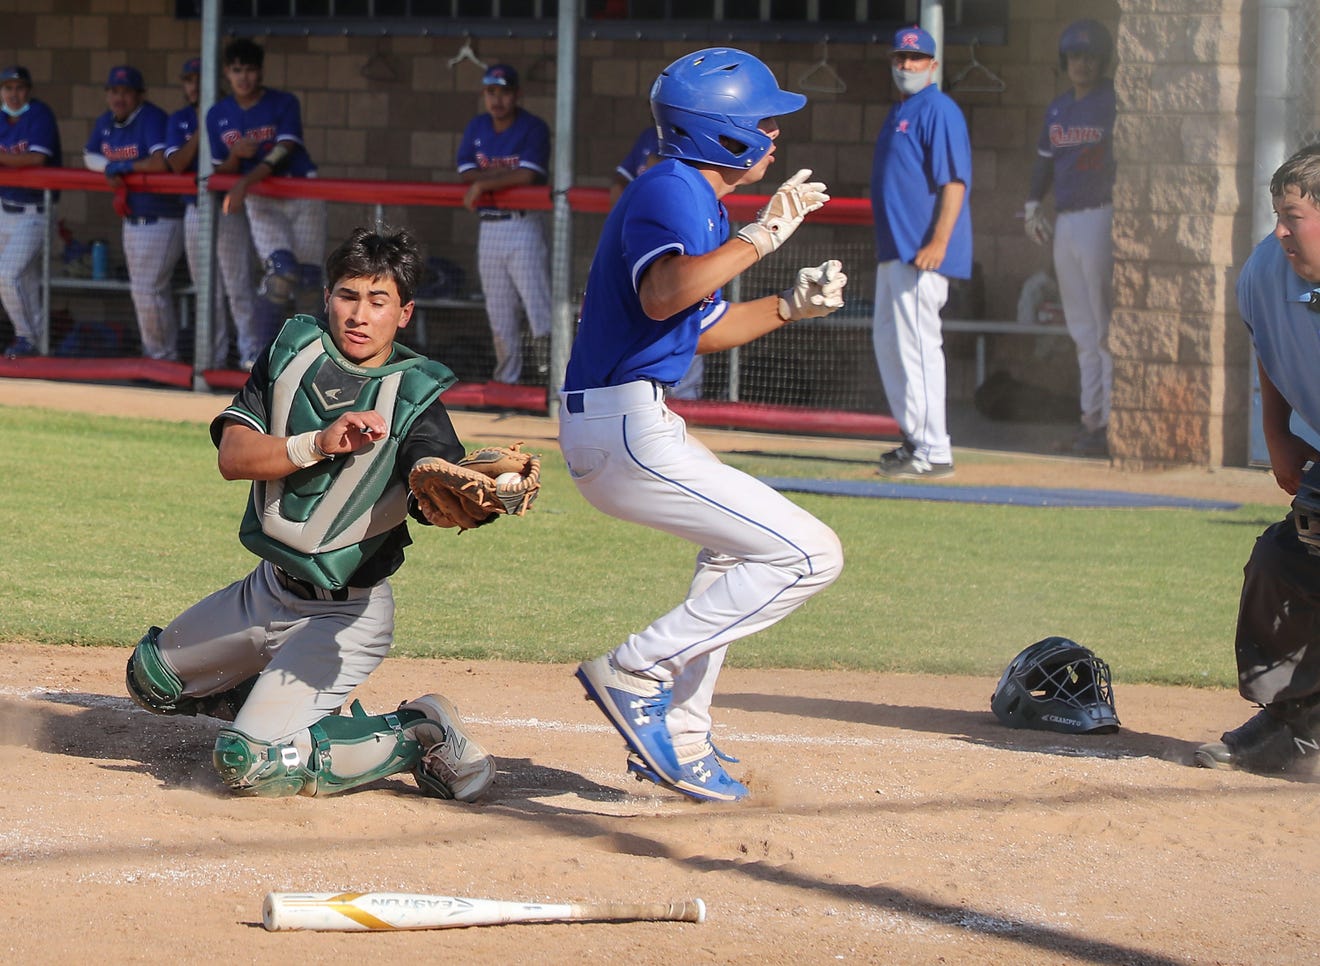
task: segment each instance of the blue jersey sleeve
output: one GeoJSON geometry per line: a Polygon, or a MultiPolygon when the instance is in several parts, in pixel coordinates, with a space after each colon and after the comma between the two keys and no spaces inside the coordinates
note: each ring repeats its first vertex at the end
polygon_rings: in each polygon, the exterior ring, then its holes
{"type": "Polygon", "coordinates": [[[525,115],[528,119],[527,129],[519,153],[519,166],[530,169],[543,177],[548,175],[550,160],[550,133],[548,125],[542,119],[529,115],[525,115]]]}
{"type": "Polygon", "coordinates": [[[628,181],[632,181],[646,169],[647,163],[653,154],[658,156],[659,149],[657,132],[653,126],[647,128],[637,137],[628,154],[615,170],[628,181]]]}

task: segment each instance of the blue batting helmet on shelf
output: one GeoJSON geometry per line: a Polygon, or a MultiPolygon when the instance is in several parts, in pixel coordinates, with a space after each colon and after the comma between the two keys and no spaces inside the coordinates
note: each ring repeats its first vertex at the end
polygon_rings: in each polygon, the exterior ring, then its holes
{"type": "Polygon", "coordinates": [[[651,109],[659,131],[661,157],[703,162],[737,169],[751,168],[769,152],[773,140],[757,128],[762,120],[794,112],[806,105],[805,95],[781,90],[771,70],[755,56],[734,48],[708,48],[683,56],[665,68],[653,84],[650,95],[651,109]]]}
{"type": "Polygon", "coordinates": [[[1059,60],[1060,70],[1067,71],[1067,55],[1071,53],[1083,53],[1093,55],[1100,63],[1100,68],[1103,72],[1108,65],[1113,52],[1113,41],[1109,31],[1104,25],[1094,19],[1082,19],[1074,22],[1064,29],[1059,41],[1059,60]]]}

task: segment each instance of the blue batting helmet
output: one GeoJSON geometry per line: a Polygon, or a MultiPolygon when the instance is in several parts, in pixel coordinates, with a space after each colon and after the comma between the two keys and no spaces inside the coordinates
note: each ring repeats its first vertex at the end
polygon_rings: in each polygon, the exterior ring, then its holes
{"type": "Polygon", "coordinates": [[[1072,53],[1085,53],[1096,57],[1100,64],[1101,72],[1107,68],[1113,51],[1113,40],[1107,28],[1096,20],[1084,19],[1070,24],[1061,34],[1059,42],[1059,60],[1060,70],[1067,70],[1067,54],[1072,53]]]}
{"type": "Polygon", "coordinates": [[[773,140],[757,128],[760,121],[800,110],[806,103],[805,95],[781,90],[771,70],[755,56],[733,48],[708,48],[681,57],[666,68],[654,82],[650,95],[651,109],[659,132],[661,157],[701,162],[738,169],[751,168],[769,152],[773,140]],[[725,137],[736,144],[726,146],[720,139],[725,137]]]}

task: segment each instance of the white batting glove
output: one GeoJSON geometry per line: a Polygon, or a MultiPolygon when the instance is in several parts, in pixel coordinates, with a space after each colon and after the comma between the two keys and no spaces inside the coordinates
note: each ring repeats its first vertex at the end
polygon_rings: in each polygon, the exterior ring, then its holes
{"type": "Polygon", "coordinates": [[[829,315],[844,305],[843,292],[848,280],[839,260],[830,260],[817,267],[805,267],[799,270],[794,285],[779,295],[778,312],[783,320],[789,322],[807,318],[819,318],[829,315]]]}
{"type": "Polygon", "coordinates": [[[1032,241],[1039,245],[1047,244],[1052,238],[1053,234],[1053,226],[1047,217],[1040,209],[1040,202],[1029,199],[1024,206],[1025,232],[1032,241]]]}
{"type": "Polygon", "coordinates": [[[780,187],[763,210],[759,213],[756,221],[743,227],[737,232],[737,236],[755,247],[760,259],[778,249],[793,233],[808,214],[818,209],[831,199],[823,182],[810,182],[806,180],[811,174],[811,169],[802,169],[780,187]]]}

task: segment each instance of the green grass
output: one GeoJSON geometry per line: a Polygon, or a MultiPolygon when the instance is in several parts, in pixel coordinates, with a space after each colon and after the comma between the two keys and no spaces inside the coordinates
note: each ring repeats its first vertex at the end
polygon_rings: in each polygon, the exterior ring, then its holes
{"type": "MultiPolygon", "coordinates": [[[[1074,638],[1107,659],[1118,681],[1233,686],[1232,634],[1242,565],[1258,532],[1282,514],[1278,507],[1247,506],[1235,511],[1029,508],[862,499],[795,494],[791,497],[833,527],[843,541],[847,564],[840,580],[777,626],[734,645],[730,665],[995,675],[1025,645],[1054,633],[1074,638]]],[[[0,407],[6,431],[0,451],[0,533],[0,639],[70,644],[134,645],[149,624],[164,624],[196,600],[246,573],[256,563],[235,536],[249,487],[221,480],[205,426],[0,407]]],[[[601,515],[578,497],[556,452],[545,458],[542,495],[532,514],[464,534],[415,526],[407,563],[393,580],[398,604],[395,654],[531,662],[571,662],[606,650],[680,601],[691,574],[694,548],[673,538],[601,515]]],[[[757,475],[791,476],[819,472],[819,462],[754,454],[728,460],[757,475]]],[[[836,476],[861,476],[865,469],[840,462],[836,476]]]]}

